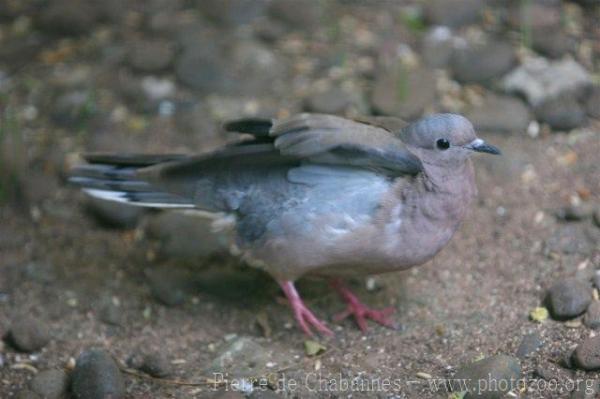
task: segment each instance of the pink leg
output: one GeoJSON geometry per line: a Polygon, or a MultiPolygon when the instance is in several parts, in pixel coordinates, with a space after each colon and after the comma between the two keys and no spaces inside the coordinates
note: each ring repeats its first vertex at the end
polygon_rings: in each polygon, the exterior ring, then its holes
{"type": "Polygon", "coordinates": [[[390,307],[380,310],[374,310],[369,308],[359,300],[357,296],[351,292],[349,288],[339,279],[332,279],[330,282],[331,286],[336,290],[347,304],[347,309],[333,318],[336,322],[344,319],[351,315],[353,315],[360,329],[364,332],[367,330],[367,324],[366,319],[370,319],[380,324],[391,328],[395,328],[394,322],[389,317],[394,311],[394,307],[390,307]]]}
{"type": "Polygon", "coordinates": [[[293,311],[295,318],[304,332],[309,336],[313,336],[313,333],[310,328],[311,324],[319,332],[325,335],[333,336],[333,332],[309,310],[303,302],[298,293],[292,281],[278,281],[279,284],[286,296],[293,311]]]}

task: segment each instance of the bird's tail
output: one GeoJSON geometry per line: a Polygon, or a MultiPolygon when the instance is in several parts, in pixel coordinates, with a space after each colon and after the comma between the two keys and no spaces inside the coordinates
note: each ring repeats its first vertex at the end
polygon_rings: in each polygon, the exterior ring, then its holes
{"type": "Polygon", "coordinates": [[[193,202],[189,199],[165,192],[138,178],[138,171],[143,168],[165,162],[181,159],[183,155],[163,155],[159,156],[149,155],[123,155],[101,154],[91,154],[83,156],[88,163],[75,167],[71,172],[69,182],[81,187],[87,194],[100,199],[140,206],[158,208],[194,208],[193,202]]]}

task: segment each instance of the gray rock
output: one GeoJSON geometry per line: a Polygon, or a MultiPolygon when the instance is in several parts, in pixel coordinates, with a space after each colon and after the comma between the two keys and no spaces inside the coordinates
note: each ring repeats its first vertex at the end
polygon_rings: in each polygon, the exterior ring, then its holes
{"type": "Polygon", "coordinates": [[[600,119],[600,86],[594,86],[590,91],[590,93],[587,98],[586,103],[586,110],[589,116],[596,119],[600,119]]]}
{"type": "Polygon", "coordinates": [[[122,325],[122,309],[113,302],[112,298],[106,297],[101,300],[97,310],[99,320],[107,324],[117,326],[122,325]]]}
{"type": "Polygon", "coordinates": [[[583,224],[567,224],[559,226],[545,242],[544,254],[554,253],[573,254],[590,255],[594,250],[599,241],[597,235],[591,231],[591,226],[586,226],[583,224]]]}
{"type": "Polygon", "coordinates": [[[584,317],[584,324],[588,327],[592,329],[600,329],[600,301],[592,301],[588,307],[586,313],[584,317]]]}
{"type": "Polygon", "coordinates": [[[38,24],[42,29],[51,33],[55,33],[69,35],[78,35],[88,33],[93,29],[95,24],[99,18],[98,10],[91,1],[79,0],[56,0],[48,3],[42,10],[39,19],[38,24]]]}
{"type": "Polygon", "coordinates": [[[563,207],[556,211],[556,215],[558,219],[566,221],[581,221],[590,218],[593,214],[595,209],[593,205],[589,203],[584,203],[579,205],[571,205],[563,207]]]}
{"type": "Polygon", "coordinates": [[[248,24],[253,22],[265,14],[268,2],[261,0],[199,0],[198,4],[200,11],[209,19],[218,23],[230,26],[235,26],[248,24]]]}
{"type": "Polygon", "coordinates": [[[146,73],[154,73],[159,72],[167,68],[172,63],[175,53],[174,45],[168,41],[160,39],[155,39],[153,40],[140,40],[133,43],[130,46],[128,54],[128,61],[130,66],[135,70],[146,73]]]}
{"type": "Polygon", "coordinates": [[[575,98],[579,98],[591,84],[591,78],[589,74],[582,66],[572,59],[568,59],[553,61],[549,61],[543,58],[529,58],[523,64],[516,68],[504,77],[501,84],[505,91],[522,94],[532,106],[537,106],[548,100],[552,99],[568,94],[574,95],[575,98]]]}
{"type": "Polygon", "coordinates": [[[560,58],[570,51],[571,51],[575,48],[573,41],[560,29],[549,28],[551,29],[541,29],[532,31],[531,42],[532,48],[541,54],[555,59],[560,58]]]}
{"type": "Polygon", "coordinates": [[[593,214],[592,217],[593,221],[596,226],[600,228],[600,207],[596,207],[596,209],[593,214]]]}
{"type": "Polygon", "coordinates": [[[376,80],[371,100],[373,108],[376,112],[384,115],[397,116],[403,119],[412,119],[421,115],[426,107],[432,104],[435,100],[436,92],[435,74],[431,70],[424,68],[416,70],[407,70],[405,67],[399,66],[392,70],[380,72],[376,80]]]}
{"type": "Polygon", "coordinates": [[[561,369],[557,365],[547,361],[542,361],[536,366],[535,374],[545,381],[562,381],[562,376],[561,369]]]}
{"type": "Polygon", "coordinates": [[[570,130],[583,125],[586,121],[586,116],[583,108],[572,95],[566,95],[546,100],[534,108],[534,112],[537,119],[541,122],[546,123],[556,130],[570,130]]]}
{"type": "Polygon", "coordinates": [[[528,109],[523,102],[516,98],[506,96],[488,95],[481,104],[470,108],[465,111],[465,115],[473,124],[477,131],[508,133],[522,133],[526,131],[530,121],[531,117],[528,109]]]}
{"type": "Polygon", "coordinates": [[[334,88],[325,91],[314,93],[307,98],[305,102],[305,111],[312,112],[334,114],[342,114],[351,104],[350,94],[338,88],[334,88]]]}
{"type": "Polygon", "coordinates": [[[587,338],[577,346],[573,354],[574,365],[579,368],[590,371],[600,369],[600,336],[596,336],[587,338]]]}
{"type": "Polygon", "coordinates": [[[453,378],[457,380],[466,380],[468,385],[469,391],[468,397],[476,398],[493,399],[503,398],[508,391],[516,387],[517,381],[521,375],[521,368],[518,359],[504,355],[496,355],[464,366],[458,370],[453,378]],[[504,381],[495,385],[488,383],[486,389],[479,390],[479,381],[489,381],[491,380],[504,381]]]}
{"type": "Polygon", "coordinates": [[[235,43],[230,52],[229,58],[229,62],[235,82],[235,93],[241,92],[244,94],[255,97],[262,93],[268,92],[272,93],[278,81],[283,80],[286,74],[286,68],[280,58],[268,47],[261,44],[257,41],[251,40],[243,40],[235,43]]]}
{"type": "Polygon", "coordinates": [[[168,360],[163,354],[159,353],[152,353],[144,355],[142,363],[139,368],[142,371],[153,377],[160,378],[168,377],[173,374],[173,372],[171,364],[168,360]]]}
{"type": "Polygon", "coordinates": [[[324,11],[325,3],[321,2],[316,2],[309,0],[280,0],[271,2],[268,12],[270,16],[285,23],[291,27],[306,31],[319,25],[323,22],[324,16],[324,11]]]}
{"type": "Polygon", "coordinates": [[[145,274],[152,293],[157,300],[167,306],[176,306],[182,304],[193,290],[193,282],[192,275],[186,271],[181,269],[174,269],[170,267],[157,267],[159,268],[146,269],[145,274]]]}
{"type": "Polygon", "coordinates": [[[452,54],[454,43],[454,38],[450,29],[445,26],[435,26],[427,31],[423,40],[421,53],[425,64],[431,68],[445,68],[448,64],[452,54]]]}
{"type": "Polygon", "coordinates": [[[107,399],[105,398],[118,399],[123,398],[125,393],[123,378],[117,365],[109,353],[100,349],[91,349],[81,353],[77,359],[75,369],[73,370],[71,388],[74,398],[79,399],[107,399]]]}
{"type": "Polygon", "coordinates": [[[456,28],[468,24],[475,23],[481,19],[482,11],[482,7],[479,0],[434,0],[426,3],[425,12],[425,18],[429,23],[437,25],[443,25],[456,28]]]}
{"type": "Polygon", "coordinates": [[[598,289],[600,289],[600,270],[596,270],[592,279],[594,286],[598,289]]]}
{"type": "Polygon", "coordinates": [[[453,75],[457,80],[463,83],[485,83],[506,73],[513,67],[516,62],[516,56],[513,46],[506,42],[498,41],[491,41],[485,44],[469,44],[462,48],[459,48],[454,51],[451,58],[451,67],[453,75]]]}
{"type": "Polygon", "coordinates": [[[25,316],[13,322],[9,332],[9,340],[16,349],[25,352],[32,352],[42,349],[50,340],[50,335],[47,326],[39,320],[25,316]]]}
{"type": "Polygon", "coordinates": [[[586,283],[574,278],[567,278],[555,284],[548,290],[547,297],[547,301],[551,312],[554,318],[559,319],[566,319],[573,318],[585,312],[592,300],[591,288],[586,283]]]}
{"type": "Polygon", "coordinates": [[[233,90],[235,82],[230,72],[226,61],[217,52],[208,51],[200,46],[195,47],[191,47],[183,51],[182,55],[175,61],[175,70],[177,78],[184,84],[193,89],[208,93],[213,92],[229,92],[233,90]]]}
{"type": "Polygon", "coordinates": [[[516,356],[521,359],[525,358],[531,354],[539,349],[543,344],[542,340],[538,333],[534,332],[529,334],[524,335],[518,348],[516,352],[516,356]]]}
{"type": "Polygon", "coordinates": [[[65,397],[68,389],[68,376],[64,371],[56,369],[45,370],[38,373],[29,383],[30,389],[46,399],[60,399],[65,397]]]}
{"type": "Polygon", "coordinates": [[[101,199],[90,196],[86,196],[86,201],[85,208],[96,220],[100,224],[106,227],[125,229],[131,229],[136,227],[141,218],[147,211],[145,208],[101,199]]]}

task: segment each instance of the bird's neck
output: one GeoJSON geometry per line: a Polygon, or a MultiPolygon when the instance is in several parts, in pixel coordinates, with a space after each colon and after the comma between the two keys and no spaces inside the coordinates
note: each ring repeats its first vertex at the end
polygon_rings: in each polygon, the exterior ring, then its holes
{"type": "Polygon", "coordinates": [[[446,166],[442,167],[434,164],[423,164],[424,170],[422,182],[424,190],[434,193],[441,194],[448,194],[468,198],[476,196],[476,190],[473,166],[471,161],[468,159],[453,167],[449,168],[446,166]]]}

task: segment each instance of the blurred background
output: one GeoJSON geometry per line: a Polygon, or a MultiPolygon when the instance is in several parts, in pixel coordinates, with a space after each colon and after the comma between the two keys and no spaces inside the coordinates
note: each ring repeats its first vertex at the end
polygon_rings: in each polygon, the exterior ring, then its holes
{"type": "MultiPolygon", "coordinates": [[[[405,329],[393,336],[377,328],[366,347],[352,323],[344,324],[341,343],[325,352],[323,371],[346,372],[357,364],[372,375],[393,374],[408,378],[420,371],[442,374],[477,355],[512,351],[533,327],[527,312],[540,305],[548,287],[560,279],[576,275],[588,284],[599,265],[600,211],[600,3],[596,0],[445,0],[423,1],[359,0],[1,0],[0,9],[0,335],[13,336],[0,350],[0,397],[28,389],[34,370],[69,366],[83,349],[101,345],[124,362],[151,347],[171,374],[185,379],[206,375],[206,366],[216,363],[232,340],[250,352],[235,360],[234,369],[249,358],[260,366],[296,359],[299,376],[315,368],[314,359],[305,357],[302,337],[285,326],[292,322],[286,308],[271,301],[279,292],[264,276],[223,256],[225,238],[206,235],[206,221],[175,214],[159,214],[87,199],[65,184],[68,171],[86,151],[193,153],[213,149],[233,139],[219,129],[223,121],[244,116],[281,117],[304,111],[346,115],[388,115],[410,120],[435,112],[463,113],[485,139],[503,149],[504,158],[477,160],[481,200],[452,245],[433,265],[405,276],[356,282],[373,302],[396,305],[405,329]],[[13,335],[35,336],[35,331],[48,333],[42,346],[20,347],[13,335]]],[[[129,376],[124,384],[130,397],[210,397],[205,387],[173,387],[129,376]]],[[[540,361],[552,359],[590,331],[556,325],[535,328],[555,344],[522,368],[531,377],[540,361]]],[[[320,315],[340,309],[326,288],[317,284],[304,287],[320,315]]],[[[409,391],[409,397],[439,397],[422,391],[409,391]]]]}

